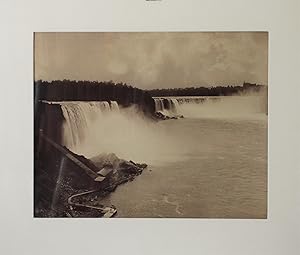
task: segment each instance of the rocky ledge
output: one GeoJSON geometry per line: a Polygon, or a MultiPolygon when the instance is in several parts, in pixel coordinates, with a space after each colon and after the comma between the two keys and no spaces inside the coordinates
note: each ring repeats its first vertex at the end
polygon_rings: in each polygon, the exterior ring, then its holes
{"type": "Polygon", "coordinates": [[[177,119],[184,118],[184,117],[183,115],[171,116],[166,115],[161,112],[155,112],[155,116],[158,120],[162,120],[177,119]]]}
{"type": "Polygon", "coordinates": [[[121,184],[133,180],[136,176],[140,175],[147,166],[146,164],[141,164],[118,158],[114,153],[106,154],[100,154],[97,156],[89,159],[81,155],[78,155],[48,139],[43,141],[47,143],[47,150],[41,150],[37,158],[35,158],[35,186],[34,198],[35,204],[34,217],[102,217],[110,210],[116,211],[114,205],[105,205],[101,203],[102,198],[112,192],[121,184]]]}

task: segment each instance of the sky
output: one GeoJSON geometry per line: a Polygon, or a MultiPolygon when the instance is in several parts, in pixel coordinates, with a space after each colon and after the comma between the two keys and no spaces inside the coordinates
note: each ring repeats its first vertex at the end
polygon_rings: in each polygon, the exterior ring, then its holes
{"type": "Polygon", "coordinates": [[[104,33],[62,32],[60,33],[35,33],[35,80],[61,80],[65,79],[78,80],[89,80],[122,82],[142,89],[165,88],[174,88],[196,86],[241,85],[244,81],[267,85],[268,81],[268,32],[160,32],[116,33],[108,32],[104,33]]]}

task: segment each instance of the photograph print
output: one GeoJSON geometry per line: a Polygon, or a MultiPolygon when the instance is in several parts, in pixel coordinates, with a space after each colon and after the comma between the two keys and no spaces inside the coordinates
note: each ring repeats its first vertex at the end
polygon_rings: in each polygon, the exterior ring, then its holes
{"type": "Polygon", "coordinates": [[[40,218],[66,217],[85,218],[214,218],[237,219],[267,219],[268,169],[268,32],[240,32],[34,32],[34,198],[33,216],[40,218]]]}

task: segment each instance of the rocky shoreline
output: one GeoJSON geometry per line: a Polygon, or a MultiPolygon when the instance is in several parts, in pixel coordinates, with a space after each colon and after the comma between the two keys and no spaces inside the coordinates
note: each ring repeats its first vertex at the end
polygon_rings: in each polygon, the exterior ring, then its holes
{"type": "Polygon", "coordinates": [[[113,191],[120,185],[129,181],[133,181],[136,176],[140,175],[147,166],[146,164],[141,164],[120,159],[114,153],[106,154],[101,154],[94,158],[88,159],[81,155],[77,155],[66,148],[51,146],[44,140],[44,147],[35,159],[34,217],[101,217],[106,216],[106,212],[112,210],[111,216],[116,213],[116,208],[112,205],[106,205],[101,203],[101,199],[113,191]],[[93,172],[86,172],[91,170],[93,172]]]}

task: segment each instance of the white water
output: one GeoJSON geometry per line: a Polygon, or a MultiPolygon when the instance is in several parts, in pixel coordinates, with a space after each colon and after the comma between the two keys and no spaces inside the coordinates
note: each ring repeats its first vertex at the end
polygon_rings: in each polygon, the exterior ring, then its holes
{"type": "MultiPolygon", "coordinates": [[[[135,181],[119,186],[116,191],[110,194],[103,203],[117,205],[119,217],[187,217],[242,218],[266,218],[267,190],[267,116],[261,109],[261,97],[219,97],[218,99],[170,98],[172,114],[183,114],[186,118],[156,122],[149,121],[133,107],[124,109],[113,102],[68,102],[60,103],[66,120],[64,124],[65,138],[65,145],[75,152],[90,157],[97,155],[104,152],[115,153],[118,157],[129,160],[148,163],[148,168],[135,181]]],[[[163,101],[155,99],[155,105],[161,111],[165,111],[163,101]]]]}
{"type": "Polygon", "coordinates": [[[111,101],[111,110],[114,111],[119,111],[119,107],[117,102],[115,101],[111,101]]]}
{"type": "Polygon", "coordinates": [[[156,129],[167,129],[174,140],[180,141],[181,152],[170,151],[164,165],[157,165],[151,164],[134,181],[120,186],[102,202],[115,205],[118,209],[117,217],[182,217],[186,218],[193,217],[216,218],[265,218],[267,206],[267,122],[263,120],[243,119],[184,118],[184,119],[161,121],[156,129]]]}
{"type": "Polygon", "coordinates": [[[98,118],[103,115],[111,111],[115,111],[117,110],[115,106],[111,108],[109,102],[103,101],[105,102],[62,102],[60,103],[63,114],[66,121],[65,122],[63,128],[64,134],[64,144],[73,149],[81,145],[81,143],[86,137],[89,129],[98,118]]]}
{"type": "Polygon", "coordinates": [[[155,104],[155,111],[163,114],[170,117],[175,117],[179,116],[179,104],[178,99],[165,97],[166,98],[154,98],[155,104]]]}
{"type": "Polygon", "coordinates": [[[168,159],[169,152],[174,152],[181,153],[180,144],[169,135],[167,130],[157,128],[158,123],[148,119],[134,107],[126,108],[119,107],[117,102],[113,101],[109,103],[107,102],[64,102],[60,103],[65,120],[63,125],[64,135],[64,145],[74,152],[80,154],[84,155],[89,158],[104,153],[115,153],[118,157],[139,162],[143,162],[161,164],[168,159]]]}
{"type": "Polygon", "coordinates": [[[154,98],[156,108],[156,112],[160,112],[170,117],[182,115],[187,118],[219,118],[224,119],[228,118],[251,119],[255,119],[266,118],[266,105],[265,98],[259,94],[253,95],[234,96],[206,97],[174,97],[154,98]]]}
{"type": "MultiPolygon", "coordinates": [[[[118,157],[152,164],[163,164],[167,162],[185,160],[183,155],[188,154],[191,148],[186,145],[186,141],[181,136],[173,137],[170,131],[170,128],[160,122],[156,123],[146,118],[133,107],[124,109],[118,106],[117,102],[113,101],[109,102],[75,102],[60,102],[65,120],[63,127],[64,131],[64,145],[76,153],[91,157],[95,156],[101,153],[115,153],[118,157]]],[[[186,118],[191,119],[251,119],[257,120],[266,119],[266,115],[261,111],[260,98],[253,96],[237,96],[231,97],[205,98],[205,101],[201,99],[199,104],[199,98],[155,98],[155,103],[156,109],[170,116],[175,116],[182,115],[186,118]]]]}

